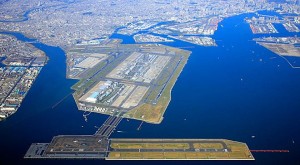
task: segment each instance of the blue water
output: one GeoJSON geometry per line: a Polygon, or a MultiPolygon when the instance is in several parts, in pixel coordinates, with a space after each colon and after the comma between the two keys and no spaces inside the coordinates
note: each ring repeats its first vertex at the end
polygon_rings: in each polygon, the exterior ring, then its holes
{"type": "MultiPolygon", "coordinates": [[[[196,46],[189,49],[193,52],[172,91],[172,99],[166,112],[162,123],[158,125],[144,123],[140,131],[136,130],[141,122],[133,120],[128,121],[123,120],[117,129],[125,132],[121,133],[115,132],[111,137],[134,138],[221,138],[239,141],[247,143],[250,149],[288,149],[291,153],[254,153],[256,161],[142,161],[66,160],[27,160],[21,159],[32,142],[50,142],[53,136],[64,134],[93,134],[96,130],[95,126],[100,126],[107,116],[98,114],[91,114],[86,123],[82,116],[82,112],[77,110],[74,99],[70,96],[54,109],[50,108],[56,103],[71,92],[70,87],[77,81],[65,79],[65,54],[60,48],[47,46],[40,43],[33,44],[37,47],[46,52],[50,59],[48,63],[43,69],[17,112],[6,120],[0,123],[0,164],[116,164],[167,164],[208,164],[212,165],[229,164],[273,165],[280,164],[300,164],[299,158],[300,152],[300,137],[299,133],[300,103],[300,70],[292,69],[282,58],[253,42],[251,38],[261,36],[251,34],[250,28],[243,20],[246,14],[225,19],[214,36],[219,47],[202,47],[183,42],[165,43],[168,45],[177,47],[196,46]]],[[[118,37],[123,39],[125,43],[133,43],[132,37],[127,37],[115,34],[111,37],[118,37]]],[[[13,34],[22,40],[29,40],[20,34],[13,34]]],[[[294,35],[285,31],[281,31],[281,35],[294,35]]]]}

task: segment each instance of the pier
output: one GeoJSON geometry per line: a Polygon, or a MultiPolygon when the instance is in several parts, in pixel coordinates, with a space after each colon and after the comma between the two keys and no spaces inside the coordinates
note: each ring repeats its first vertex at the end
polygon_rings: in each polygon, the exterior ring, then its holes
{"type": "Polygon", "coordinates": [[[290,151],[288,150],[249,150],[252,152],[257,152],[270,153],[287,153],[290,151]]]}

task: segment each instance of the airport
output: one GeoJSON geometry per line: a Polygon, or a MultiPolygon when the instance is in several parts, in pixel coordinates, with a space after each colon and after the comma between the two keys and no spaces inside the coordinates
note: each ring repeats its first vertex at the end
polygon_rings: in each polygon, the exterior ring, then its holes
{"type": "Polygon", "coordinates": [[[109,116],[102,126],[98,129],[94,135],[65,135],[55,136],[50,143],[33,143],[28,150],[24,157],[27,159],[94,159],[117,160],[254,160],[254,157],[246,144],[234,141],[223,139],[124,139],[126,138],[118,139],[110,139],[109,137],[114,131],[119,123],[121,122],[122,118],[120,117],[109,116]]]}
{"type": "Polygon", "coordinates": [[[158,124],[163,120],[163,115],[170,101],[171,89],[174,85],[179,75],[187,61],[191,52],[180,49],[157,44],[121,44],[121,40],[111,39],[104,39],[95,44],[79,44],[73,49],[69,50],[68,57],[68,66],[67,70],[68,76],[81,80],[72,87],[75,91],[74,96],[78,109],[83,111],[100,113],[109,115],[135,119],[158,124]],[[93,60],[96,54],[98,59],[101,54],[102,59],[93,60]]]}

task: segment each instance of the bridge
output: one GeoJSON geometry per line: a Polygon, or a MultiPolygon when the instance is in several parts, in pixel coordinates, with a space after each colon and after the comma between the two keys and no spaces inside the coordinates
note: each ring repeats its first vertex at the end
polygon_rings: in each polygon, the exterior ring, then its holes
{"type": "Polygon", "coordinates": [[[107,138],[111,135],[116,128],[119,123],[121,122],[122,118],[122,117],[113,116],[109,116],[108,118],[103,124],[96,132],[94,135],[94,136],[98,136],[102,137],[107,138]]]}

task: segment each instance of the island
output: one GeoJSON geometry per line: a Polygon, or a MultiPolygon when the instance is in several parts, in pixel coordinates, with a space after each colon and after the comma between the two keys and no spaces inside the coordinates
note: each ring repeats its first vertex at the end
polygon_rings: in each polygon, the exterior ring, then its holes
{"type": "Polygon", "coordinates": [[[273,24],[280,24],[289,32],[300,32],[300,30],[298,26],[296,26],[300,24],[299,20],[299,16],[289,15],[287,16],[286,17],[284,13],[278,13],[280,14],[276,16],[272,15],[264,15],[256,13],[252,18],[246,18],[245,21],[249,24],[253,34],[269,34],[278,33],[277,29],[275,28],[273,24]]]}
{"type": "Polygon", "coordinates": [[[117,160],[255,160],[247,145],[244,143],[223,139],[149,139],[109,138],[117,126],[121,121],[123,117],[110,116],[96,132],[94,135],[65,135],[55,136],[50,143],[33,143],[28,150],[24,157],[27,159],[94,159],[117,160]]]}
{"type": "Polygon", "coordinates": [[[43,159],[48,158],[57,159],[61,158],[82,159],[94,159],[117,160],[254,160],[254,158],[246,144],[234,141],[223,139],[123,139],[114,139],[104,140],[100,142],[98,138],[94,136],[58,136],[53,138],[52,142],[50,144],[46,143],[33,143],[24,158],[33,159],[43,159]]]}
{"type": "Polygon", "coordinates": [[[68,51],[68,77],[81,80],[72,87],[76,92],[73,95],[79,110],[99,113],[135,119],[157,124],[161,122],[164,114],[171,99],[171,91],[178,77],[185,65],[191,52],[177,48],[156,44],[121,44],[121,40],[111,39],[99,41],[99,44],[78,44],[68,51]]]}
{"type": "Polygon", "coordinates": [[[292,68],[300,68],[300,66],[295,66],[297,65],[293,62],[289,62],[291,61],[286,57],[294,57],[299,58],[300,56],[300,49],[298,45],[300,44],[300,37],[263,37],[259,38],[255,38],[254,41],[258,44],[273,52],[284,59],[292,68]]]}
{"type": "Polygon", "coordinates": [[[135,37],[133,37],[135,41],[135,42],[140,43],[152,43],[157,42],[155,43],[160,42],[173,42],[174,40],[159,36],[148,34],[143,33],[141,34],[137,34],[133,36],[135,37]]]}
{"type": "Polygon", "coordinates": [[[274,27],[273,23],[279,23],[278,17],[274,16],[260,16],[258,17],[254,17],[246,19],[246,22],[249,23],[251,29],[253,34],[267,34],[278,33],[277,29],[274,27]]]}
{"type": "Polygon", "coordinates": [[[170,36],[168,37],[183,41],[198,45],[203,46],[217,46],[216,42],[215,41],[215,40],[210,37],[196,36],[170,36]]]}
{"type": "Polygon", "coordinates": [[[255,38],[254,41],[255,41],[262,46],[266,48],[279,55],[284,56],[289,56],[300,57],[300,49],[298,45],[299,43],[300,45],[300,37],[263,37],[261,38],[255,38]]]}

